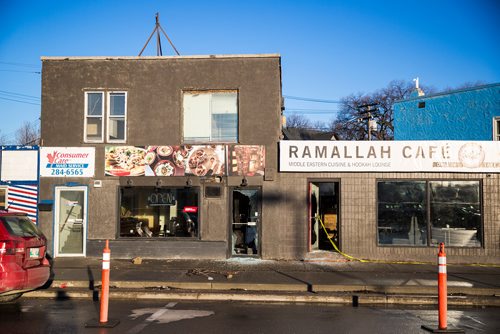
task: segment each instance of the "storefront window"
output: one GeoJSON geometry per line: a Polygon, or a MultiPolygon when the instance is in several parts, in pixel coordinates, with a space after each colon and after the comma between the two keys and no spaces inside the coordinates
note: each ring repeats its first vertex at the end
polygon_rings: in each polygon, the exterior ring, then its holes
{"type": "Polygon", "coordinates": [[[378,182],[378,235],[380,244],[407,245],[414,245],[423,246],[427,245],[427,230],[425,202],[425,181],[406,181],[402,182],[378,182]]]}
{"type": "Polygon", "coordinates": [[[450,246],[480,246],[481,211],[478,181],[429,181],[430,189],[430,214],[432,243],[435,244],[442,242],[450,246]]]}
{"type": "Polygon", "coordinates": [[[190,188],[144,187],[122,187],[120,190],[121,194],[120,225],[120,237],[167,238],[183,237],[192,238],[198,237],[199,225],[199,189],[195,187],[190,188]]]}
{"type": "Polygon", "coordinates": [[[444,242],[447,246],[470,247],[481,247],[481,224],[480,181],[380,181],[378,185],[378,242],[382,245],[394,245],[429,246],[444,242]]]}

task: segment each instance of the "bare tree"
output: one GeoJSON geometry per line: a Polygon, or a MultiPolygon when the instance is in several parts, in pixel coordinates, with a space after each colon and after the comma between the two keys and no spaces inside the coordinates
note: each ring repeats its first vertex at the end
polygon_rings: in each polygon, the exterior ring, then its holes
{"type": "Polygon", "coordinates": [[[286,118],[286,128],[301,128],[303,129],[312,127],[310,122],[307,118],[302,115],[296,114],[292,114],[286,118]]]}
{"type": "MultiPolygon", "coordinates": [[[[414,83],[408,81],[397,80],[389,83],[388,86],[371,94],[360,94],[347,96],[341,99],[340,111],[337,118],[330,123],[330,130],[336,133],[343,140],[368,140],[368,120],[365,114],[361,113],[361,107],[365,105],[372,104],[376,105],[376,110],[370,113],[372,118],[377,122],[377,130],[372,132],[372,138],[379,140],[392,140],[394,137],[393,114],[393,104],[399,100],[407,99],[415,89],[414,83]]],[[[435,90],[430,87],[423,88],[426,93],[430,93],[435,90]]]]}
{"type": "Polygon", "coordinates": [[[8,143],[8,139],[6,135],[4,133],[3,135],[0,129],[0,145],[7,145],[8,143]]]}
{"type": "Polygon", "coordinates": [[[21,145],[36,145],[39,143],[40,135],[39,128],[37,122],[26,122],[16,131],[16,142],[21,145]]]}

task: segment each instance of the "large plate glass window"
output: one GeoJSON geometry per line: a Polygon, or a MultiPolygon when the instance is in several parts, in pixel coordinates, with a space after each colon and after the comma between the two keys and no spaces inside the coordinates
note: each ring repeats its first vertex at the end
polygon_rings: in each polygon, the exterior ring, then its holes
{"type": "Polygon", "coordinates": [[[480,181],[431,181],[414,180],[410,181],[381,181],[377,183],[378,205],[378,244],[400,246],[404,245],[415,246],[432,246],[444,241],[447,246],[468,247],[480,247],[482,242],[482,211],[480,191],[480,181]]]}
{"type": "Polygon", "coordinates": [[[185,188],[161,187],[122,187],[120,190],[121,195],[120,212],[120,237],[157,238],[197,238],[199,234],[199,188],[195,187],[185,188]]]}
{"type": "Polygon", "coordinates": [[[426,185],[425,181],[389,181],[389,182],[378,182],[378,235],[380,244],[407,245],[416,245],[423,246],[427,245],[426,208],[426,185]]]}
{"type": "Polygon", "coordinates": [[[430,181],[429,183],[431,232],[432,244],[436,244],[442,242],[449,246],[480,246],[481,224],[481,213],[479,181],[430,181]]]}
{"type": "Polygon", "coordinates": [[[183,101],[183,128],[184,142],[204,142],[235,143],[238,141],[238,95],[236,91],[212,91],[200,92],[184,92],[183,101]]]}

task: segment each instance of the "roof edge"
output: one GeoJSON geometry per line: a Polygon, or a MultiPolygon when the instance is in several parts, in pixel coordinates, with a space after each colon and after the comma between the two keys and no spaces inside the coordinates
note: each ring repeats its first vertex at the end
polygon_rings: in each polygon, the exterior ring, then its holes
{"type": "Polygon", "coordinates": [[[419,100],[419,101],[432,98],[464,92],[478,90],[482,89],[491,88],[498,86],[500,87],[500,83],[490,83],[492,84],[488,84],[471,87],[452,90],[444,92],[439,92],[434,94],[428,95],[419,96],[405,99],[395,101],[395,104],[396,103],[419,100]]]}
{"type": "Polygon", "coordinates": [[[280,58],[282,55],[275,53],[273,54],[246,54],[224,55],[206,55],[172,56],[42,56],[40,59],[43,61],[47,61],[74,60],[153,60],[176,59],[216,59],[239,58],[280,58]]]}

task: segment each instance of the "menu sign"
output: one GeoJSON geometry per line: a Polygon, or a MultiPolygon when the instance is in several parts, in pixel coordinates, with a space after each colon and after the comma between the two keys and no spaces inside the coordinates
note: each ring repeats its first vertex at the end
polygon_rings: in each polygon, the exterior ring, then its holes
{"type": "Polygon", "coordinates": [[[106,151],[105,174],[112,176],[180,176],[188,175],[199,176],[225,175],[225,149],[224,145],[186,145],[182,146],[148,146],[144,147],[126,146],[107,146],[106,151]]]}
{"type": "Polygon", "coordinates": [[[265,147],[257,145],[182,145],[178,146],[106,146],[105,151],[105,175],[112,176],[195,176],[202,177],[206,176],[241,175],[251,176],[256,175],[264,175],[265,161],[265,147]]]}
{"type": "Polygon", "coordinates": [[[91,147],[40,147],[40,176],[45,177],[93,177],[95,170],[95,148],[91,147]]]}
{"type": "Polygon", "coordinates": [[[393,172],[449,172],[496,173],[500,172],[500,142],[490,141],[280,141],[280,171],[287,172],[393,172]]]}

